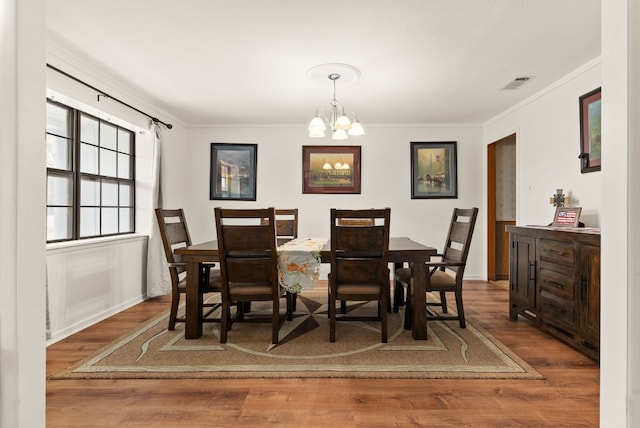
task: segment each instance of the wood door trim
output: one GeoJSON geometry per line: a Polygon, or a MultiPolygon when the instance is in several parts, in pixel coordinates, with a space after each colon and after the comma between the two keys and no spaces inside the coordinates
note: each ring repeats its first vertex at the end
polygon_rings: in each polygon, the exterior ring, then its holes
{"type": "Polygon", "coordinates": [[[487,146],[487,172],[488,176],[487,183],[487,193],[488,197],[487,206],[487,228],[488,280],[496,280],[496,149],[498,142],[494,142],[487,146]]]}

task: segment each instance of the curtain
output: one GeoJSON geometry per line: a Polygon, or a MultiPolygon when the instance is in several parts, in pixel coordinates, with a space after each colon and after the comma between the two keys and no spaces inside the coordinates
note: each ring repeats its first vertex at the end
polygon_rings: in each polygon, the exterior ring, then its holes
{"type": "Polygon", "coordinates": [[[164,295],[171,292],[171,282],[161,236],[157,221],[155,214],[155,208],[162,208],[162,138],[160,126],[152,121],[151,128],[154,138],[153,164],[152,171],[152,192],[151,227],[148,240],[147,261],[147,297],[154,297],[164,295]]]}

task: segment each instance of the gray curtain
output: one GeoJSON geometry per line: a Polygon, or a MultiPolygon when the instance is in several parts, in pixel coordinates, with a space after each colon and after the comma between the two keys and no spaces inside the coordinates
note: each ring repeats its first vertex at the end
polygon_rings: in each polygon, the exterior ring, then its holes
{"type": "Polygon", "coordinates": [[[165,295],[171,292],[171,282],[161,236],[155,215],[155,209],[162,206],[162,138],[160,126],[152,122],[151,127],[151,131],[154,136],[154,142],[152,184],[152,194],[151,227],[148,240],[147,263],[147,297],[153,297],[165,295]]]}

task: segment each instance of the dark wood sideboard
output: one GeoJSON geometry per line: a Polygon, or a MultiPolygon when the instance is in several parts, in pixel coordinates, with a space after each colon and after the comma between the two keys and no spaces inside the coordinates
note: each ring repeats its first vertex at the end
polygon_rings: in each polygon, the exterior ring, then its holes
{"type": "Polygon", "coordinates": [[[538,327],[569,344],[599,362],[600,329],[600,229],[567,229],[539,226],[507,226],[510,238],[509,315],[515,321],[519,315],[530,320],[538,327]]]}

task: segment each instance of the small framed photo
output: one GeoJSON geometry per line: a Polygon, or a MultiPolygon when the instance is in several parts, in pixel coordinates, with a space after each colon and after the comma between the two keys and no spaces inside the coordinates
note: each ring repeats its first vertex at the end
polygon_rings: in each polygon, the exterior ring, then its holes
{"type": "Polygon", "coordinates": [[[303,146],[303,193],[308,194],[361,194],[361,146],[303,146]]]}
{"type": "Polygon", "coordinates": [[[581,211],[581,207],[574,207],[570,208],[564,207],[557,207],[555,213],[553,221],[552,226],[557,227],[578,227],[581,211]]]}
{"type": "Polygon", "coordinates": [[[458,198],[457,167],[457,142],[411,142],[411,199],[447,198],[458,198]]]}
{"type": "Polygon", "coordinates": [[[211,143],[210,178],[210,200],[239,200],[256,201],[257,162],[257,144],[211,143]]]}
{"type": "Polygon", "coordinates": [[[579,97],[580,113],[580,153],[579,157],[581,161],[581,173],[587,173],[601,170],[601,87],[579,97]]]}

